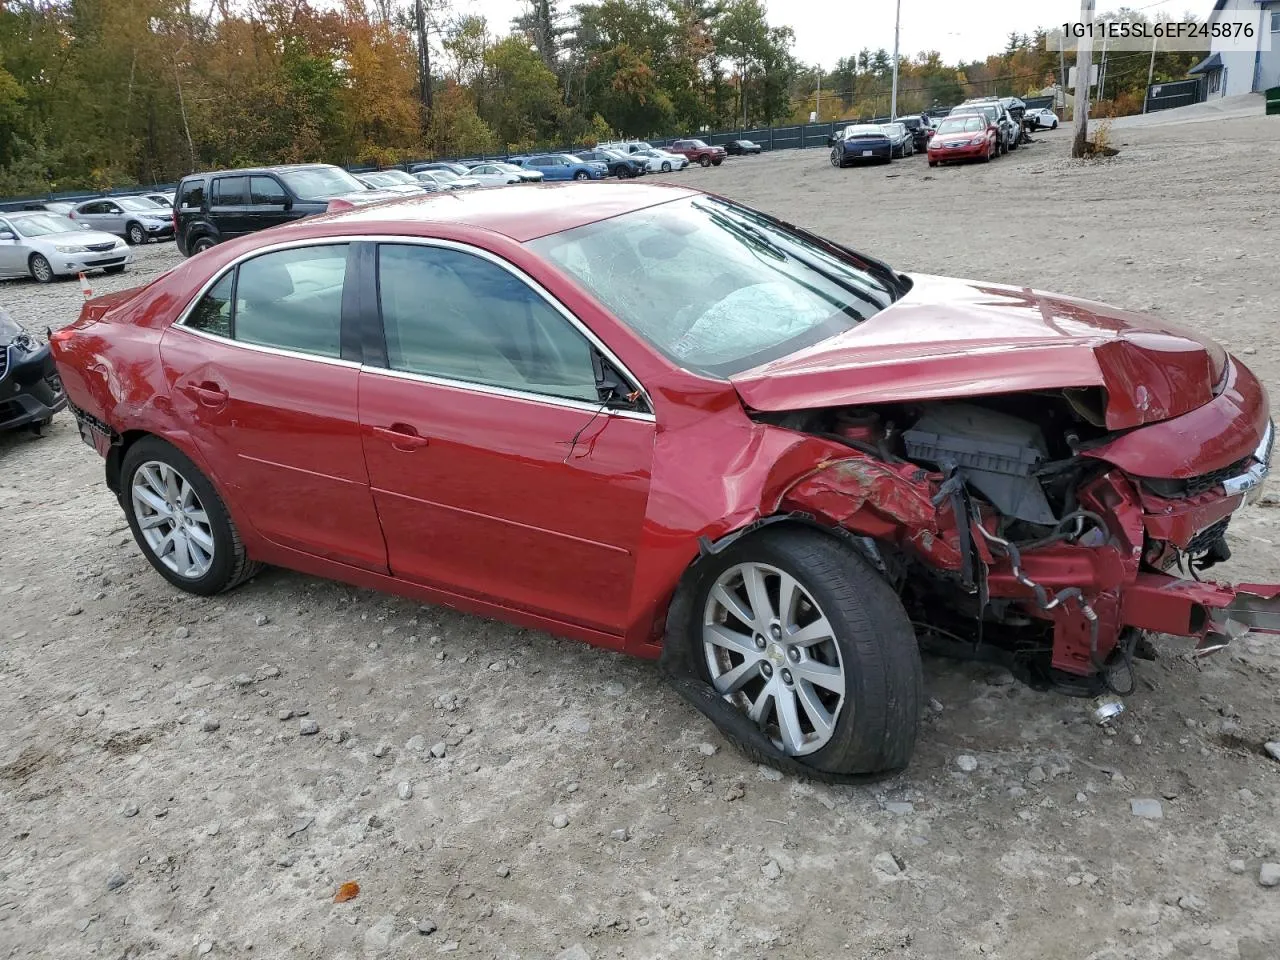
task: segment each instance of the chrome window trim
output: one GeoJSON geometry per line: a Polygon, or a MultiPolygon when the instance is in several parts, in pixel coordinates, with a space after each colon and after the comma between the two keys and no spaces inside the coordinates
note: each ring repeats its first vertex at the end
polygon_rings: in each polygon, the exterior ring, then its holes
{"type": "MultiPolygon", "coordinates": [[[[361,367],[360,363],[346,359],[246,342],[223,337],[183,325],[181,329],[185,334],[201,338],[224,345],[228,345],[255,352],[294,359],[309,360],[331,365],[357,369],[361,367]]],[[[171,326],[178,327],[176,322],[171,326]]]]}
{"type": "Polygon", "coordinates": [[[188,326],[187,321],[195,307],[218,281],[246,261],[268,253],[310,246],[330,246],[363,242],[438,247],[477,256],[503,269],[528,286],[554,310],[562,316],[604,356],[631,383],[637,387],[650,413],[613,410],[604,412],[640,419],[656,420],[651,396],[640,379],[568,308],[534,279],[504,258],[476,246],[440,238],[377,234],[353,234],[334,237],[312,238],[282,241],[257,248],[233,260],[203,284],[171,326],[180,326],[190,333],[223,343],[292,357],[361,367],[371,371],[395,373],[423,381],[464,388],[475,388],[480,392],[503,391],[502,395],[526,399],[545,399],[559,403],[582,404],[586,409],[597,410],[601,405],[552,397],[547,395],[431,376],[368,366],[351,361],[271,347],[266,347],[205,333],[188,326]]]}

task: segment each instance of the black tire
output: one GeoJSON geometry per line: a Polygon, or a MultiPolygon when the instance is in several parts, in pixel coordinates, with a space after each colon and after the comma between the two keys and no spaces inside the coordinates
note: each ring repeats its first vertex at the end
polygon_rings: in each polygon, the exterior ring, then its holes
{"type": "Polygon", "coordinates": [[[833,167],[839,169],[844,167],[844,160],[843,155],[839,153],[837,149],[833,149],[830,154],[830,162],[833,167]]]}
{"type": "Polygon", "coordinates": [[[707,168],[711,166],[711,161],[710,156],[704,155],[699,158],[699,163],[703,168],[707,168]]]}
{"type": "Polygon", "coordinates": [[[590,179],[590,175],[585,171],[581,170],[574,174],[573,179],[579,181],[587,180],[590,179]]]}
{"type": "MultiPolygon", "coordinates": [[[[829,741],[814,752],[792,758],[822,775],[884,775],[904,769],[910,761],[918,730],[923,694],[923,676],[919,648],[907,614],[894,590],[854,549],[821,532],[809,529],[773,527],[741,540],[701,563],[691,588],[691,608],[682,629],[703,681],[710,683],[710,673],[702,647],[701,629],[708,596],[720,575],[736,564],[755,560],[793,575],[814,599],[833,626],[845,675],[845,698],[829,741]]],[[[734,743],[756,761],[771,762],[731,735],[734,743]]]]}
{"type": "Polygon", "coordinates": [[[104,268],[104,273],[111,275],[122,274],[125,270],[127,266],[122,264],[120,265],[109,266],[104,268]]]}
{"type": "Polygon", "coordinates": [[[723,162],[723,158],[717,158],[712,161],[713,165],[719,167],[723,162]]]}
{"type": "Polygon", "coordinates": [[[932,168],[936,168],[939,162],[936,160],[929,160],[928,165],[932,168]]]}
{"type": "Polygon", "coordinates": [[[141,225],[137,223],[129,223],[126,228],[126,239],[128,243],[135,246],[144,244],[146,241],[146,234],[141,225]]]}
{"type": "Polygon", "coordinates": [[[137,441],[128,450],[123,459],[119,479],[120,501],[133,535],[144,555],[159,574],[179,589],[202,596],[209,596],[232,589],[255,575],[262,569],[262,565],[249,559],[238,532],[221,498],[211,483],[188,457],[172,445],[157,437],[149,436],[137,441]],[[142,536],[131,495],[133,480],[140,466],[149,461],[163,462],[173,468],[194,488],[209,519],[214,543],[212,563],[208,571],[197,579],[186,578],[169,569],[160,561],[142,536]]]}
{"type": "Polygon", "coordinates": [[[52,283],[56,277],[49,262],[43,255],[37,254],[33,254],[29,259],[29,271],[34,279],[39,283],[45,284],[52,283]]]}
{"type": "Polygon", "coordinates": [[[215,245],[217,241],[210,235],[204,234],[195,238],[192,242],[190,247],[192,256],[201,253],[215,245]]]}
{"type": "Polygon", "coordinates": [[[666,173],[670,173],[672,170],[671,162],[667,161],[663,161],[661,165],[661,172],[666,173]]]}
{"type": "Polygon", "coordinates": [[[980,158],[980,162],[985,163],[990,163],[993,158],[993,154],[998,154],[998,145],[993,149],[989,148],[982,158],[980,158]]]}

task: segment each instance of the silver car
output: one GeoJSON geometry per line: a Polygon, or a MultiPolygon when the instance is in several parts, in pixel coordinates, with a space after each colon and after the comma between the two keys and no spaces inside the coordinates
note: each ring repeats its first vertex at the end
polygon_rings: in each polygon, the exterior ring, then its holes
{"type": "Polygon", "coordinates": [[[100,269],[108,273],[121,273],[132,259],[132,254],[125,242],[110,234],[93,230],[66,217],[46,212],[22,212],[0,215],[0,277],[30,276],[41,283],[49,283],[56,277],[100,269]]]}
{"type": "Polygon", "coordinates": [[[487,161],[471,167],[466,177],[475,180],[485,186],[505,185],[526,182],[541,182],[544,176],[540,171],[526,170],[513,164],[497,161],[487,161]]]}
{"type": "Polygon", "coordinates": [[[78,222],[87,224],[92,228],[124,238],[134,245],[140,245],[151,239],[160,240],[173,240],[174,232],[172,212],[159,207],[153,202],[141,197],[124,196],[80,202],[68,216],[78,222]]]}
{"type": "Polygon", "coordinates": [[[400,170],[387,170],[357,174],[356,178],[367,187],[374,190],[382,190],[404,195],[420,195],[426,191],[422,183],[412,176],[400,170]]]}

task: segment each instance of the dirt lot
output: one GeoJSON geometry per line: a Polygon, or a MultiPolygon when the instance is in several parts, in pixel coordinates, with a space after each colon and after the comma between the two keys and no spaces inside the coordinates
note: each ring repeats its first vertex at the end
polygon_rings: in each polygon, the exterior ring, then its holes
{"type": "MultiPolygon", "coordinates": [[[[57,958],[282,957],[603,957],[1192,958],[1280,957],[1280,890],[1258,885],[1260,863],[1280,860],[1280,768],[1259,746],[1280,734],[1280,660],[1272,643],[1250,639],[1206,663],[1185,660],[1186,645],[1166,644],[1111,735],[1088,721],[1086,703],[1028,691],[987,667],[926,660],[930,711],[910,773],[870,788],[829,788],[786,780],[742,760],[644,664],[531,632],[275,570],[217,600],[194,599],[170,589],[145,563],[69,416],[60,415],[49,437],[0,437],[0,956],[57,958]],[[1131,799],[1160,800],[1163,819],[1134,817],[1131,799]],[[356,900],[333,903],[344,880],[361,884],[356,900]],[[320,734],[301,736],[303,711],[320,734]]],[[[1276,254],[1280,251],[1280,117],[1114,130],[1122,156],[1088,167],[1066,160],[1066,128],[989,166],[929,170],[922,156],[886,167],[834,171],[821,150],[742,159],[678,178],[762,206],[911,270],[1029,284],[1158,312],[1228,341],[1274,389],[1280,382],[1276,254]]],[[[1280,510],[1254,508],[1232,527],[1230,576],[1255,582],[1280,578],[1280,510]]],[[[5,282],[0,302],[29,327],[61,326],[78,311],[78,286],[5,282]]],[[[176,259],[171,246],[148,248],[124,282],[145,280],[176,259]]]]}

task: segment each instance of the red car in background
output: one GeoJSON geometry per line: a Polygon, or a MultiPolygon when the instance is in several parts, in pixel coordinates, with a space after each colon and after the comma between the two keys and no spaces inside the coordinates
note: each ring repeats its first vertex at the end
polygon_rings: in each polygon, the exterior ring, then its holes
{"type": "Polygon", "coordinates": [[[966,114],[944,118],[928,142],[928,164],[934,168],[940,163],[971,159],[987,163],[999,154],[999,128],[979,114],[966,114]]]}
{"type": "Polygon", "coordinates": [[[684,156],[689,160],[690,164],[697,163],[704,167],[721,165],[727,156],[727,151],[721,146],[711,146],[698,139],[676,140],[671,146],[665,148],[668,152],[684,156]]]}
{"type": "Polygon", "coordinates": [[[563,184],[427,195],[319,216],[217,245],[147,285],[94,299],[50,343],[84,440],[105,458],[106,478],[145,557],[170,584],[202,596],[233,588],[268,563],[478,613],[660,661],[671,683],[752,757],[809,777],[838,782],[906,766],[923,707],[920,646],[1002,661],[1029,684],[1077,693],[1128,692],[1144,632],[1194,637],[1205,653],[1256,630],[1280,633],[1280,585],[1225,586],[1198,577],[1226,556],[1230,516],[1260,491],[1274,437],[1265,392],[1253,373],[1212,342],[1149,317],[1026,288],[909,274],[760,212],[676,186],[563,184]]]}

